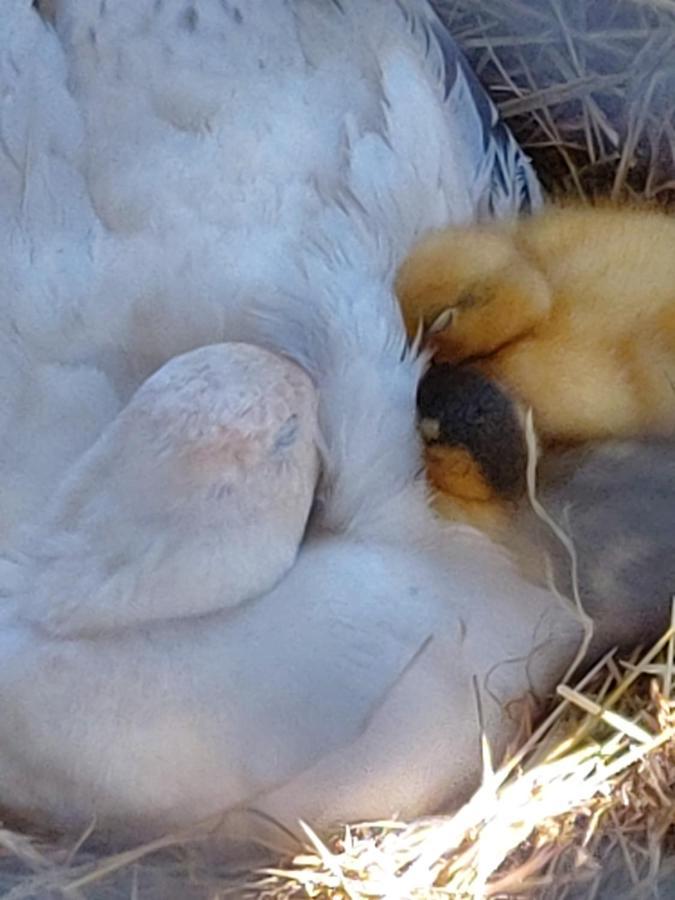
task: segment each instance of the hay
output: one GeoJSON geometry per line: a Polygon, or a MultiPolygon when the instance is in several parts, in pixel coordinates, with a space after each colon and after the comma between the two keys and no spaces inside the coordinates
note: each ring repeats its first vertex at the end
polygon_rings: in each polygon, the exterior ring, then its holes
{"type": "MultiPolygon", "coordinates": [[[[199,850],[202,833],[173,835],[131,851],[112,855],[99,852],[88,833],[72,846],[46,836],[28,836],[20,828],[0,827],[0,896],[14,900],[137,898],[162,900],[200,898],[369,898],[501,897],[546,899],[653,896],[658,885],[675,884],[675,767],[674,622],[671,628],[651,651],[621,659],[610,653],[574,687],[561,686],[557,703],[543,723],[525,734],[505,763],[494,773],[485,747],[485,782],[473,799],[453,816],[430,817],[414,822],[380,822],[348,826],[324,843],[307,827],[307,841],[294,857],[257,872],[215,868],[199,850]]],[[[590,200],[601,195],[675,205],[675,0],[431,0],[460,42],[521,144],[527,149],[546,188],[553,194],[590,200]]]]}
{"type": "Polygon", "coordinates": [[[589,200],[599,196],[646,201],[671,206],[675,203],[675,0],[431,0],[458,40],[516,136],[532,157],[544,185],[552,194],[589,200]]]}
{"type": "Polygon", "coordinates": [[[675,876],[675,851],[672,828],[675,818],[675,700],[673,685],[675,649],[675,603],[671,628],[651,650],[622,660],[610,652],[573,687],[560,686],[558,703],[540,726],[526,734],[498,771],[492,772],[487,754],[483,786],[456,815],[431,817],[408,823],[393,821],[350,825],[325,843],[306,825],[307,842],[294,857],[271,868],[235,873],[210,867],[199,854],[199,841],[205,832],[172,835],[136,849],[108,856],[33,839],[7,829],[0,830],[0,895],[13,900],[136,898],[161,900],[235,897],[244,900],[295,900],[301,898],[347,898],[357,900],[465,897],[536,898],[551,900],[580,897],[633,898],[645,896],[675,876]]]}
{"type": "Polygon", "coordinates": [[[674,624],[654,648],[640,658],[618,661],[614,653],[605,657],[575,688],[559,687],[560,700],[552,713],[498,772],[487,772],[483,785],[471,801],[453,816],[430,818],[408,824],[396,822],[370,823],[350,827],[324,845],[308,828],[308,848],[285,867],[262,872],[257,882],[240,882],[237,896],[255,898],[365,898],[534,897],[559,900],[573,896],[640,897],[675,870],[672,859],[663,864],[671,849],[668,833],[675,818],[675,700],[672,694],[674,624]]]}

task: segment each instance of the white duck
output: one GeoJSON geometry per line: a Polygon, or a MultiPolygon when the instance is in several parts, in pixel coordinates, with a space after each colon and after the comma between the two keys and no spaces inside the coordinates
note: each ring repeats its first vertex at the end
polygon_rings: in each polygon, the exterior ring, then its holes
{"type": "Polygon", "coordinates": [[[499,550],[474,531],[439,524],[425,502],[414,413],[420,362],[404,352],[404,331],[392,292],[393,271],[415,237],[428,227],[537,203],[537,186],[525,162],[457,55],[454,45],[424,0],[298,0],[265,4],[182,0],[54,0],[40,17],[27,0],[6,0],[0,52],[1,444],[4,606],[0,634],[0,803],[24,815],[78,829],[95,819],[117,837],[144,836],[226,811],[225,834],[240,828],[235,811],[254,806],[293,828],[301,816],[320,829],[341,820],[429,811],[474,789],[481,769],[476,690],[482,695],[484,729],[498,754],[517,726],[504,707],[530,689],[549,691],[576,651],[579,627],[547,592],[525,585],[499,550]],[[294,565],[314,482],[318,445],[324,462],[317,507],[294,565]],[[264,425],[241,460],[236,449],[248,417],[264,425]],[[268,347],[275,355],[219,343],[243,340],[268,347]],[[279,465],[297,474],[279,487],[279,465]],[[253,537],[247,517],[254,508],[260,531],[253,537]],[[248,351],[254,375],[241,369],[248,351]]]}

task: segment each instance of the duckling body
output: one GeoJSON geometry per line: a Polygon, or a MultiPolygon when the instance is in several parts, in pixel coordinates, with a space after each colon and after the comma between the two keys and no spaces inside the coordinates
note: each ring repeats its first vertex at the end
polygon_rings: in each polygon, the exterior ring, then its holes
{"type": "Polygon", "coordinates": [[[438,359],[456,363],[471,359],[474,365],[534,411],[536,430],[545,441],[573,441],[672,433],[675,428],[675,273],[675,220],[661,213],[627,208],[549,208],[537,215],[510,223],[466,230],[454,228],[432,234],[418,245],[399,271],[397,288],[410,331],[420,318],[430,324],[443,310],[452,309],[451,321],[430,338],[438,359]]]}
{"type": "MultiPolygon", "coordinates": [[[[675,560],[672,549],[675,526],[675,445],[671,439],[647,438],[605,442],[543,454],[538,469],[538,499],[573,540],[578,560],[578,587],[584,608],[594,621],[594,638],[589,651],[591,659],[611,645],[630,652],[638,645],[649,648],[670,626],[671,605],[675,584],[675,560]]],[[[502,531],[501,542],[506,545],[528,577],[544,585],[552,574],[557,588],[572,597],[570,556],[548,526],[537,517],[528,502],[522,502],[511,518],[509,529],[502,531]]]]}

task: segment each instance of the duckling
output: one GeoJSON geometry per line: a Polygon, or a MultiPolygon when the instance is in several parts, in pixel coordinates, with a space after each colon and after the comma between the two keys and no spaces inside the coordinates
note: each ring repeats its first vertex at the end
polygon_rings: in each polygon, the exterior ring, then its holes
{"type": "MultiPolygon", "coordinates": [[[[578,563],[578,586],[581,603],[594,624],[594,636],[587,653],[591,660],[612,646],[631,651],[638,645],[649,647],[670,625],[671,598],[675,589],[675,556],[672,545],[675,532],[675,446],[670,438],[656,437],[601,442],[544,453],[539,461],[537,497],[551,517],[563,527],[573,541],[578,563]]],[[[536,515],[528,501],[519,503],[508,528],[502,532],[502,543],[513,555],[525,576],[536,583],[548,583],[552,574],[556,587],[570,597],[573,589],[569,554],[548,526],[536,515]]]]}
{"type": "Polygon", "coordinates": [[[675,221],[663,213],[626,207],[549,207],[539,214],[507,223],[435,232],[421,241],[399,269],[396,286],[409,333],[414,333],[420,319],[430,328],[429,342],[437,360],[458,363],[468,360],[533,411],[538,432],[544,441],[578,442],[587,440],[673,433],[675,426],[675,221]]]}
{"type": "MultiPolygon", "coordinates": [[[[588,442],[578,447],[546,447],[538,463],[537,497],[549,514],[568,532],[577,552],[579,596],[585,611],[594,621],[594,635],[587,654],[591,660],[611,646],[630,648],[656,640],[668,625],[675,574],[672,540],[675,529],[675,447],[672,438],[652,437],[638,439],[588,442]]],[[[525,492],[528,451],[522,410],[505,389],[471,366],[432,365],[420,383],[418,395],[420,429],[426,443],[427,477],[435,490],[434,505],[442,518],[470,523],[508,551],[524,578],[539,585],[550,584],[551,574],[558,589],[571,597],[574,588],[568,551],[551,529],[535,512],[525,492]]]]}

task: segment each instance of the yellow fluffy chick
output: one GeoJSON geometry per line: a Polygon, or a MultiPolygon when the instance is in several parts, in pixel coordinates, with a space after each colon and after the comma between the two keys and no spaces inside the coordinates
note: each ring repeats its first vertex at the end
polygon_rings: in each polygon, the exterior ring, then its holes
{"type": "Polygon", "coordinates": [[[534,216],[509,223],[433,232],[414,249],[399,271],[396,287],[408,330],[412,335],[423,320],[436,360],[458,364],[470,359],[476,370],[493,379],[524,407],[532,407],[538,433],[544,441],[576,442],[592,439],[675,432],[675,220],[658,212],[626,208],[551,207],[534,216]]]}

